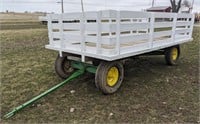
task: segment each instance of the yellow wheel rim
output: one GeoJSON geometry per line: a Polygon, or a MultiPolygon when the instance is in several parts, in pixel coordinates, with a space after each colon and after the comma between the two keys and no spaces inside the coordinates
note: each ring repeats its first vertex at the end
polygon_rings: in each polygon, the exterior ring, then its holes
{"type": "Polygon", "coordinates": [[[117,67],[111,67],[108,72],[107,75],[107,84],[112,87],[113,86],[117,83],[119,76],[119,71],[117,67]]]}
{"type": "Polygon", "coordinates": [[[172,51],[172,60],[176,60],[178,56],[178,49],[177,48],[173,48],[172,51]]]}

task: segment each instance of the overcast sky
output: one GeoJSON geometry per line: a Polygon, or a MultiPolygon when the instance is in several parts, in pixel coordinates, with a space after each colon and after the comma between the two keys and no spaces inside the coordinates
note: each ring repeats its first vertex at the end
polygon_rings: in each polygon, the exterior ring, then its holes
{"type": "MultiPolygon", "coordinates": [[[[8,10],[9,11],[21,12],[28,11],[35,12],[33,11],[51,12],[60,13],[61,11],[60,3],[57,3],[62,0],[0,0],[0,12],[8,10]]],[[[151,7],[151,4],[152,0],[83,0],[84,2],[84,7],[85,11],[99,10],[106,9],[125,10],[129,10],[140,11],[143,9],[145,9],[151,7]]],[[[64,8],[65,12],[68,12],[81,11],[81,7],[80,2],[82,0],[64,0],[64,8]]],[[[170,0],[155,0],[155,6],[170,6],[170,0]]],[[[200,12],[200,0],[194,0],[194,12],[200,12]]],[[[188,0],[191,1],[193,0],[188,0]]]]}

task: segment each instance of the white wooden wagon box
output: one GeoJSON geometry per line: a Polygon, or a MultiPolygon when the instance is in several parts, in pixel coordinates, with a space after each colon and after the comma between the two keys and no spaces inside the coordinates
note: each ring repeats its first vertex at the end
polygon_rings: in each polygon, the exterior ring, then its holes
{"type": "Polygon", "coordinates": [[[52,50],[59,51],[59,56],[56,61],[56,71],[61,77],[66,78],[69,70],[70,61],[68,61],[68,68],[64,70],[64,61],[71,59],[85,63],[89,60],[92,60],[93,64],[97,66],[95,82],[97,87],[105,93],[113,93],[118,89],[123,79],[123,65],[119,62],[115,62],[126,58],[161,50],[165,57],[167,64],[171,65],[175,65],[180,53],[180,49],[179,45],[192,40],[192,35],[194,19],[194,14],[174,13],[145,12],[125,11],[105,10],[103,11],[98,11],[79,13],[81,12],[58,14],[48,14],[48,26],[49,44],[45,47],[52,50]],[[74,59],[73,57],[78,57],[78,59],[74,59]],[[110,77],[110,83],[108,82],[110,77]]]}

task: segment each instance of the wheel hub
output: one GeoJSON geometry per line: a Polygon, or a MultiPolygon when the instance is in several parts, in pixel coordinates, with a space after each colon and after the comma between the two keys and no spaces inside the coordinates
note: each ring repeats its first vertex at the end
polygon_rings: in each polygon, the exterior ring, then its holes
{"type": "Polygon", "coordinates": [[[112,87],[113,86],[117,83],[119,76],[119,71],[117,67],[111,67],[108,72],[107,77],[107,84],[112,87]]]}
{"type": "Polygon", "coordinates": [[[172,51],[172,60],[176,60],[178,57],[178,49],[177,48],[173,48],[172,51]]]}

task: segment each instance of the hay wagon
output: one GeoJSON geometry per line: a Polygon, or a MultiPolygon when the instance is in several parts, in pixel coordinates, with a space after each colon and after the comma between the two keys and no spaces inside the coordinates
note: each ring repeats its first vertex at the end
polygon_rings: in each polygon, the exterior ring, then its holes
{"type": "Polygon", "coordinates": [[[192,40],[192,34],[194,19],[194,14],[161,13],[145,12],[123,11],[106,10],[104,11],[99,11],[80,13],[75,13],[53,14],[48,15],[48,26],[49,44],[45,46],[48,49],[59,51],[59,54],[55,62],[55,69],[58,75],[63,78],[67,78],[72,70],[76,69],[73,63],[86,63],[87,66],[91,65],[95,74],[95,84],[103,93],[107,94],[114,93],[120,86],[123,80],[124,74],[123,62],[121,60],[131,57],[156,51],[166,56],[165,57],[167,64],[171,65],[175,65],[179,57],[180,51],[179,45],[192,40]]]}
{"type": "Polygon", "coordinates": [[[45,46],[48,49],[59,51],[59,54],[55,62],[55,70],[60,77],[65,79],[64,81],[56,85],[51,88],[19,106],[15,108],[4,116],[5,118],[9,118],[19,111],[66,84],[71,80],[83,74],[87,71],[95,74],[95,83],[97,88],[101,90],[105,94],[111,94],[117,91],[123,81],[124,75],[124,70],[123,63],[125,59],[140,55],[149,54],[155,54],[164,55],[167,65],[176,65],[180,54],[180,44],[187,42],[192,40],[192,35],[194,19],[194,14],[162,13],[144,12],[122,11],[106,10],[104,11],[100,11],[77,13],[51,14],[47,16],[49,39],[49,44],[45,46]]]}

